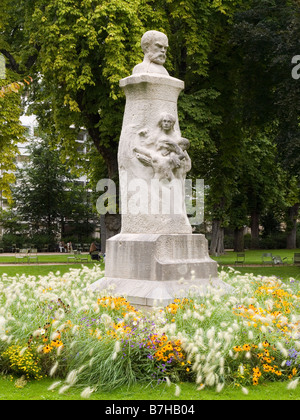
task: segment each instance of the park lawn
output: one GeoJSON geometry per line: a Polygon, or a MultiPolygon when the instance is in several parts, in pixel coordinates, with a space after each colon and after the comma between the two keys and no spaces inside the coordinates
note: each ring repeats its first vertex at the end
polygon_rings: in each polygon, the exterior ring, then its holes
{"type": "MultiPolygon", "coordinates": [[[[21,275],[22,274],[36,276],[47,276],[50,272],[55,273],[59,272],[62,275],[72,269],[79,269],[83,266],[87,266],[91,269],[94,264],[100,264],[98,263],[92,263],[82,264],[76,263],[78,264],[48,265],[37,265],[33,264],[29,265],[20,265],[16,264],[3,266],[0,266],[0,275],[5,273],[9,276],[21,275]]],[[[238,266],[233,268],[242,274],[251,273],[258,275],[269,276],[274,275],[286,282],[292,277],[293,278],[300,281],[300,267],[294,266],[268,266],[264,267],[260,266],[254,267],[244,267],[238,266]]],[[[219,265],[219,271],[228,268],[219,264],[219,265]]],[[[100,263],[101,268],[104,270],[104,264],[100,263]]]]}
{"type": "MultiPolygon", "coordinates": [[[[41,263],[68,263],[68,257],[72,257],[74,255],[71,253],[60,253],[52,254],[54,253],[46,254],[39,253],[37,254],[38,258],[38,262],[41,263]]],[[[10,263],[19,264],[20,262],[21,261],[17,260],[14,253],[10,254],[0,255],[0,264],[3,263],[10,263]]],[[[83,253],[84,257],[88,256],[89,261],[87,262],[92,262],[88,253],[83,253]]]]}
{"type": "MultiPolygon", "coordinates": [[[[294,249],[290,250],[286,249],[274,249],[270,250],[247,250],[243,253],[245,253],[245,264],[249,265],[253,265],[262,264],[262,253],[272,253],[273,256],[281,256],[282,259],[287,257],[288,261],[288,264],[293,264],[293,259],[294,253],[300,253],[300,249],[294,249]]],[[[221,255],[217,257],[211,257],[221,265],[223,264],[230,265],[234,265],[237,257],[237,253],[233,251],[226,251],[225,254],[221,255]]]]}
{"type": "MultiPolygon", "coordinates": [[[[273,256],[280,255],[282,259],[287,257],[289,264],[292,264],[293,257],[294,253],[300,253],[300,249],[294,249],[290,250],[284,249],[279,249],[275,250],[245,250],[245,264],[262,264],[262,253],[272,253],[273,256]]],[[[73,255],[69,253],[52,253],[46,254],[38,253],[38,261],[41,263],[68,263],[68,257],[73,255]]],[[[221,264],[234,264],[235,262],[237,253],[233,251],[226,251],[223,255],[216,257],[211,257],[216,261],[221,264]]],[[[14,253],[10,254],[0,255],[0,263],[18,263],[15,257],[14,253]]],[[[86,252],[85,255],[89,255],[86,252]]]]}
{"type": "MultiPolygon", "coordinates": [[[[50,272],[55,273],[59,272],[62,275],[67,272],[71,269],[81,269],[83,265],[91,268],[96,264],[100,264],[97,261],[96,263],[92,263],[82,264],[78,263],[72,264],[54,265],[37,265],[33,264],[29,265],[12,265],[0,266],[0,276],[5,273],[9,276],[14,276],[18,274],[20,275],[22,274],[34,276],[40,276],[38,275],[44,276],[48,275],[50,272]]],[[[101,267],[104,269],[103,263],[101,263],[101,267]]]]}
{"type": "MultiPolygon", "coordinates": [[[[142,400],[156,403],[163,400],[182,401],[223,400],[300,400],[300,392],[298,388],[291,390],[287,389],[287,382],[270,382],[266,384],[248,387],[248,395],[244,394],[240,388],[232,386],[223,388],[221,392],[217,393],[214,389],[204,389],[199,391],[194,383],[180,383],[180,395],[175,397],[174,392],[174,384],[169,387],[164,383],[159,385],[137,384],[129,387],[124,386],[108,392],[98,392],[91,394],[90,400],[115,401],[134,401],[142,400]]],[[[55,380],[47,378],[39,381],[30,381],[22,388],[17,388],[15,384],[17,378],[10,375],[0,377],[0,400],[82,400],[81,391],[74,387],[62,394],[58,394],[57,390],[48,390],[49,387],[55,380]]]]}
{"type": "MultiPolygon", "coordinates": [[[[262,264],[262,253],[272,253],[273,256],[277,255],[281,256],[282,259],[286,257],[288,258],[288,265],[292,265],[293,261],[293,257],[296,252],[300,253],[300,249],[286,250],[288,249],[281,249],[277,250],[245,250],[245,264],[250,265],[258,265],[262,264]]],[[[66,253],[46,254],[42,254],[38,253],[38,263],[68,263],[68,257],[72,256],[72,254],[66,253]]],[[[233,251],[226,251],[224,254],[218,257],[211,257],[221,265],[223,264],[230,265],[234,265],[236,260],[237,253],[233,251]]],[[[15,254],[0,255],[0,263],[12,263],[19,264],[15,257],[15,254]]],[[[90,264],[93,262],[89,260],[90,264]]]]}
{"type": "MultiPolygon", "coordinates": [[[[294,266],[270,266],[264,267],[260,266],[254,267],[233,267],[235,270],[243,275],[248,273],[252,273],[256,276],[260,275],[263,276],[274,276],[278,277],[282,281],[286,282],[290,281],[290,278],[300,281],[300,267],[294,266]]],[[[226,266],[219,266],[219,270],[226,270],[226,266]]]]}

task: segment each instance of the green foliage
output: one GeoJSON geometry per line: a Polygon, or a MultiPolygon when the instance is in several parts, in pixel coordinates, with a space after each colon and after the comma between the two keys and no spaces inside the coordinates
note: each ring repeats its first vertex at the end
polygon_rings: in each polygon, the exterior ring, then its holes
{"type": "Polygon", "coordinates": [[[50,237],[54,238],[57,233],[64,234],[65,226],[69,220],[72,226],[81,231],[77,232],[81,235],[83,230],[87,234],[93,230],[89,220],[92,215],[91,206],[89,202],[89,195],[86,189],[78,183],[76,183],[75,176],[71,174],[66,165],[62,164],[60,160],[60,154],[58,149],[54,150],[50,148],[48,138],[46,137],[38,143],[29,145],[30,161],[23,168],[18,170],[17,177],[20,181],[14,186],[13,191],[14,205],[19,215],[27,222],[28,228],[27,234],[43,233],[50,237]]]}
{"type": "MultiPolygon", "coordinates": [[[[21,125],[19,120],[21,113],[21,107],[20,92],[13,92],[0,98],[0,189],[5,197],[10,198],[10,185],[8,185],[14,181],[14,175],[10,172],[15,169],[15,158],[18,152],[17,144],[25,141],[24,135],[24,129],[21,125]]],[[[9,78],[5,79],[0,79],[0,88],[6,85],[10,82],[9,78]]]]}
{"type": "Polygon", "coordinates": [[[45,1],[3,0],[0,6],[3,16],[1,23],[0,50],[5,56],[9,70],[24,76],[30,72],[35,78],[30,90],[31,110],[37,114],[42,128],[49,133],[54,134],[53,143],[60,146],[60,157],[74,168],[79,159],[75,139],[81,127],[87,128],[91,141],[89,172],[93,185],[104,175],[117,180],[117,149],[124,107],[124,96],[119,86],[119,80],[129,75],[134,65],[141,61],[143,56],[140,46],[140,37],[148,29],[161,30],[168,35],[170,44],[166,66],[171,75],[185,81],[185,90],[178,103],[180,124],[183,135],[191,141],[190,153],[193,165],[190,176],[204,179],[207,186],[206,219],[217,220],[222,229],[227,226],[238,228],[248,223],[250,213],[265,214],[272,208],[277,215],[299,202],[299,82],[291,77],[291,58],[297,53],[300,23],[299,2],[292,0],[172,0],[83,0],[61,0],[45,1]]]}

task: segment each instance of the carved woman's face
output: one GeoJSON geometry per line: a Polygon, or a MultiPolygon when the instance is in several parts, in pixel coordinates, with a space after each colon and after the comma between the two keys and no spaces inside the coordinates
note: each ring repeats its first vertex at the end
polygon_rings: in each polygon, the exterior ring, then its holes
{"type": "Polygon", "coordinates": [[[164,131],[168,131],[172,129],[174,124],[174,122],[169,118],[168,117],[164,117],[161,121],[161,126],[164,131]]]}

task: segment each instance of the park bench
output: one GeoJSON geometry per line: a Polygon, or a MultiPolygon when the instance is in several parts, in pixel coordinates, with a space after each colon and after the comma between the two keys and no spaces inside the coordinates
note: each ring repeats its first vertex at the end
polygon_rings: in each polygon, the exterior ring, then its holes
{"type": "Polygon", "coordinates": [[[25,248],[24,249],[20,249],[20,252],[15,254],[15,258],[17,262],[21,262],[25,261],[28,262],[28,257],[29,249],[25,248]]]}
{"type": "Polygon", "coordinates": [[[48,252],[49,250],[49,246],[50,245],[46,244],[42,247],[42,252],[48,252]]]}
{"type": "Polygon", "coordinates": [[[262,256],[262,263],[265,264],[272,264],[272,265],[274,264],[273,257],[272,253],[263,253],[262,256]]]}
{"type": "Polygon", "coordinates": [[[90,245],[86,243],[84,243],[83,246],[83,250],[84,252],[88,252],[90,248],[90,245]]]}
{"type": "Polygon", "coordinates": [[[288,258],[286,257],[285,256],[282,260],[281,256],[272,256],[274,265],[280,265],[287,264],[288,262],[288,258]]]}
{"type": "Polygon", "coordinates": [[[300,265],[300,253],[294,253],[294,264],[296,265],[300,265]]]}
{"type": "Polygon", "coordinates": [[[73,255],[67,257],[67,261],[83,262],[84,261],[88,262],[88,256],[86,255],[81,254],[81,251],[75,250],[73,251],[73,255]]]}
{"type": "Polygon", "coordinates": [[[38,257],[37,252],[38,252],[36,248],[31,248],[28,253],[28,260],[29,264],[31,262],[38,262],[38,257]]]}
{"type": "Polygon", "coordinates": [[[17,246],[16,244],[12,244],[11,247],[11,252],[15,252],[16,253],[20,251],[20,250],[17,246]]]}
{"type": "Polygon", "coordinates": [[[240,264],[244,264],[245,260],[245,253],[237,253],[236,262],[235,260],[235,265],[240,264]]]}

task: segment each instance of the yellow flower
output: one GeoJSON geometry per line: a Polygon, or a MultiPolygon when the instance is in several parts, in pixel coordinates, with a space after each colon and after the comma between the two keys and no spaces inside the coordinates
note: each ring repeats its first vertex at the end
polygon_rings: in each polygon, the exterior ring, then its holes
{"type": "Polygon", "coordinates": [[[43,351],[44,353],[48,353],[51,352],[52,348],[50,345],[46,345],[45,347],[44,345],[43,351]]]}

